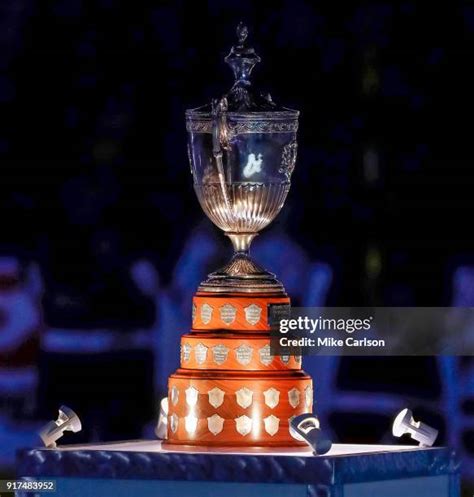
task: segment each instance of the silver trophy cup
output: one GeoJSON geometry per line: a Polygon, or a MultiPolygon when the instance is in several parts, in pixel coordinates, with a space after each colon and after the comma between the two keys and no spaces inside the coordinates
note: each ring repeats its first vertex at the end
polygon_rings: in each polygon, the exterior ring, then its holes
{"type": "Polygon", "coordinates": [[[261,292],[284,293],[283,285],[270,273],[253,261],[249,254],[251,242],[259,232],[271,223],[283,206],[289,190],[291,176],[295,165],[297,149],[296,138],[299,112],[276,105],[268,94],[256,93],[248,79],[254,66],[260,59],[253,49],[246,46],[247,30],[241,23],[237,29],[238,43],[225,59],[234,72],[235,83],[226,95],[206,106],[186,111],[186,123],[188,134],[188,150],[195,191],[202,208],[211,221],[230,238],[234,249],[233,257],[227,265],[212,274],[200,285],[199,290],[218,293],[235,292],[261,292]]]}

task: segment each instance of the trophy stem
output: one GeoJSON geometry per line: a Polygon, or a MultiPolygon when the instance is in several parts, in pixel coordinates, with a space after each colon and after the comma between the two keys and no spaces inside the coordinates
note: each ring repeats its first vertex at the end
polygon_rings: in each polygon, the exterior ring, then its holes
{"type": "Polygon", "coordinates": [[[224,234],[229,237],[232,243],[234,250],[235,254],[249,255],[250,246],[253,240],[259,233],[239,233],[229,232],[224,234]]]}
{"type": "Polygon", "coordinates": [[[209,275],[207,279],[200,284],[199,289],[200,292],[228,293],[230,292],[263,293],[279,294],[286,295],[282,284],[276,279],[274,274],[269,272],[252,260],[249,254],[249,250],[252,240],[259,234],[255,232],[249,233],[226,232],[225,235],[229,237],[235,250],[232,259],[225,266],[209,275]]]}

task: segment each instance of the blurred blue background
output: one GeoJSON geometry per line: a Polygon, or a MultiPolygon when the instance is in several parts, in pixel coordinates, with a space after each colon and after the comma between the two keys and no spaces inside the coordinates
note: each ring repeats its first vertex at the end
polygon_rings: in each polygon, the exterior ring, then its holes
{"type": "MultiPolygon", "coordinates": [[[[302,111],[297,165],[287,205],[272,226],[255,241],[254,258],[279,275],[296,305],[474,306],[474,241],[471,231],[474,180],[472,143],[474,28],[474,4],[446,4],[361,2],[350,5],[298,0],[274,0],[269,7],[260,1],[151,1],[145,4],[106,0],[6,0],[0,3],[0,206],[2,214],[0,255],[0,474],[11,474],[15,448],[32,444],[37,426],[55,417],[62,402],[78,411],[85,429],[65,441],[100,441],[153,436],[158,401],[165,393],[167,375],[177,367],[179,338],[190,326],[191,298],[200,280],[230,257],[230,244],[202,213],[194,194],[187,160],[184,109],[203,104],[228,90],[233,76],[222,60],[235,40],[235,25],[242,19],[249,23],[251,39],[262,59],[253,78],[277,100],[302,111]]],[[[393,442],[389,423],[397,410],[410,405],[417,417],[441,430],[440,442],[452,444],[463,455],[465,476],[474,479],[474,364],[470,358],[310,358],[303,365],[314,376],[316,409],[337,442],[393,442]]]]}

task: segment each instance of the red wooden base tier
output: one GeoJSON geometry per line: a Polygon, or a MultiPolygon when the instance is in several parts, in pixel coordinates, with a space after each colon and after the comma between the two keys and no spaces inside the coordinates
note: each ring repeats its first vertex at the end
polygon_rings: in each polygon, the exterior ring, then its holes
{"type": "Polygon", "coordinates": [[[313,391],[311,378],[301,370],[301,356],[272,356],[270,349],[270,317],[272,305],[290,305],[287,295],[211,295],[199,292],[193,301],[193,330],[181,338],[181,366],[169,379],[168,399],[169,403],[167,445],[179,446],[242,447],[297,447],[306,445],[293,438],[288,427],[292,417],[312,411],[313,391]]]}

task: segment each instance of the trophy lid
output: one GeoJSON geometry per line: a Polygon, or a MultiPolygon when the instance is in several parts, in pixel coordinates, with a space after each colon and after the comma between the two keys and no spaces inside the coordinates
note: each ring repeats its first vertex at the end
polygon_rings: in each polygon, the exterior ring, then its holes
{"type": "Polygon", "coordinates": [[[224,60],[229,65],[233,72],[235,80],[230,90],[219,100],[198,108],[186,110],[187,118],[210,116],[217,103],[229,114],[235,114],[242,117],[247,114],[254,119],[259,116],[266,120],[274,118],[283,119],[287,118],[294,119],[298,117],[299,112],[279,105],[274,102],[270,94],[259,91],[255,88],[250,79],[252,70],[261,60],[253,47],[249,46],[247,41],[248,33],[248,27],[241,22],[237,27],[237,43],[233,46],[224,60]]]}

